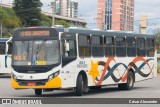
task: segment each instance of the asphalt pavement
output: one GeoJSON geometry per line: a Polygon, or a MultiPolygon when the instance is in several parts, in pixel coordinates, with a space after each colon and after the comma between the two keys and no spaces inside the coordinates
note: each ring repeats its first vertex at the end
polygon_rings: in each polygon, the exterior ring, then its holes
{"type": "MultiPolygon", "coordinates": [[[[129,91],[124,90],[120,90],[116,87],[118,86],[108,86],[104,87],[100,90],[99,91],[91,90],[87,93],[86,93],[82,96],[79,98],[160,98],[160,76],[159,74],[156,78],[148,80],[143,81],[136,83],[135,84],[133,89],[129,91]]],[[[34,95],[34,89],[16,90],[11,87],[11,82],[10,78],[2,78],[1,76],[0,81],[0,98],[18,98],[20,97],[27,98],[25,97],[30,98],[38,97],[34,95]]],[[[76,96],[74,91],[70,90],[65,91],[63,90],[55,90],[52,92],[46,92],[40,97],[61,98],[78,98],[80,97],[76,96]]]]}
{"type": "MultiPolygon", "coordinates": [[[[56,99],[57,98],[160,98],[160,76],[159,74],[156,78],[148,80],[135,83],[133,90],[127,91],[123,91],[118,89],[117,86],[107,86],[98,91],[90,91],[82,96],[81,97],[77,97],[73,91],[56,90],[52,92],[43,93],[43,95],[39,98],[43,97],[56,99]]],[[[36,98],[38,97],[34,95],[34,90],[30,89],[22,90],[16,90],[11,87],[11,82],[10,78],[2,77],[0,77],[0,98],[36,98]]],[[[37,105],[36,106],[41,107],[45,107],[43,106],[50,107],[91,107],[107,107],[105,106],[112,107],[129,107],[152,107],[150,106],[155,107],[159,106],[156,104],[150,105],[152,104],[135,104],[137,105],[131,104],[90,104],[50,104],[46,105],[37,105]]],[[[11,107],[9,106],[16,107],[21,107],[22,105],[0,105],[0,107],[11,107]]],[[[24,105],[22,106],[25,107],[31,107],[35,106],[35,105],[24,105]]]]}

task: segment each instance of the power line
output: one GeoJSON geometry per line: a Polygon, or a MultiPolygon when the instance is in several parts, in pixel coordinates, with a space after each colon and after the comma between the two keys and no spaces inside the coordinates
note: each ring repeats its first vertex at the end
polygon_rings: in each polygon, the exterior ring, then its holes
{"type": "MultiPolygon", "coordinates": [[[[154,18],[148,19],[147,20],[155,20],[160,19],[159,16],[158,18],[154,18]]],[[[135,20],[135,21],[132,22],[144,21],[146,20],[135,20]]],[[[87,24],[98,24],[95,22],[91,23],[93,22],[87,24]]],[[[115,23],[122,23],[122,21],[120,22],[112,22],[115,23]]],[[[125,21],[124,20],[124,22],[125,22],[125,21]]]]}

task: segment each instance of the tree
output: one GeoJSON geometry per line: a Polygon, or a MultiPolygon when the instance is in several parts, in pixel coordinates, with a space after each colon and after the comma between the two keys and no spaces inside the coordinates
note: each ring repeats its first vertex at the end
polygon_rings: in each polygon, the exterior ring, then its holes
{"type": "Polygon", "coordinates": [[[64,28],[67,28],[71,26],[65,21],[63,20],[56,20],[55,23],[57,25],[63,25],[64,28]]]}
{"type": "Polygon", "coordinates": [[[157,52],[158,53],[160,54],[160,28],[158,27],[159,28],[155,28],[153,31],[154,35],[156,35],[156,40],[157,52]]]}
{"type": "Polygon", "coordinates": [[[24,26],[28,26],[26,27],[31,26],[39,26],[42,24],[38,21],[32,20],[35,19],[42,21],[41,12],[42,2],[41,4],[40,0],[14,0],[13,5],[13,9],[17,15],[20,19],[23,25],[24,26]]]}
{"type": "Polygon", "coordinates": [[[42,22],[44,25],[48,26],[52,26],[52,19],[47,16],[43,14],[41,14],[42,22]]]}
{"type": "Polygon", "coordinates": [[[20,20],[16,15],[12,9],[5,9],[1,10],[1,13],[0,13],[2,16],[2,20],[1,18],[3,26],[3,27],[8,28],[16,28],[21,27],[21,21],[20,20]]]}
{"type": "Polygon", "coordinates": [[[4,8],[0,10],[0,23],[2,23],[3,27],[2,34],[3,32],[3,37],[8,37],[12,35],[12,32],[14,28],[22,27],[21,26],[21,22],[12,9],[8,9],[4,8]]]}

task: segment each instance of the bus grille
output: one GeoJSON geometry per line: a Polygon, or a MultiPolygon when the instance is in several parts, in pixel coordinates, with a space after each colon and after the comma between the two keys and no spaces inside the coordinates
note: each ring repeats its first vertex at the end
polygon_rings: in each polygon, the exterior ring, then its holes
{"type": "Polygon", "coordinates": [[[34,82],[36,85],[34,86],[45,86],[45,85],[47,81],[48,80],[37,80],[39,81],[35,80],[31,81],[23,80],[17,80],[20,86],[28,86],[28,82],[29,83],[33,82],[32,83],[34,82]]]}

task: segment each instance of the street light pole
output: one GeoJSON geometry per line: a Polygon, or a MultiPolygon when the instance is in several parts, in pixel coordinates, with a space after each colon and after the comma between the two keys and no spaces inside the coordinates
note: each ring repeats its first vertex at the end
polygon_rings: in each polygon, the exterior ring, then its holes
{"type": "MultiPolygon", "coordinates": [[[[2,23],[2,19],[1,22],[1,39],[2,37],[2,30],[3,28],[2,23]]],[[[1,11],[2,9],[2,0],[1,1],[1,11]]]]}
{"type": "Polygon", "coordinates": [[[55,24],[55,0],[52,1],[54,2],[51,2],[52,10],[52,25],[54,28],[55,24]]]}
{"type": "Polygon", "coordinates": [[[2,8],[2,0],[1,1],[1,10],[2,8]]]}

